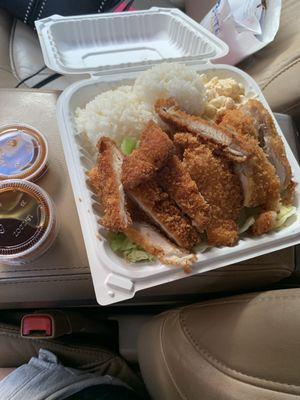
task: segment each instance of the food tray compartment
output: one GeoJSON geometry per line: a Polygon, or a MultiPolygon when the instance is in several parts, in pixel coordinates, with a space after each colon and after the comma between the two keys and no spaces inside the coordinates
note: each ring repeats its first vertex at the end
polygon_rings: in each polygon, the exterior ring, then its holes
{"type": "MultiPolygon", "coordinates": [[[[133,84],[134,80],[145,67],[135,72],[127,72],[96,77],[92,79],[76,83],[70,87],[61,95],[58,105],[58,118],[64,150],[72,184],[94,283],[98,302],[103,305],[113,303],[133,297],[136,291],[151,287],[185,277],[186,273],[180,268],[165,266],[159,263],[146,263],[131,264],[121,259],[111,251],[108,244],[102,236],[101,228],[98,222],[100,216],[96,196],[90,189],[86,173],[94,164],[94,160],[88,149],[82,145],[76,134],[74,119],[74,112],[77,107],[83,107],[98,94],[104,91],[115,88],[121,85],[133,84]]],[[[207,271],[281,249],[300,242],[300,197],[299,188],[300,168],[286,141],[283,137],[289,161],[292,167],[295,180],[298,184],[296,191],[296,201],[297,213],[294,223],[281,231],[268,233],[258,238],[247,236],[243,237],[235,247],[214,247],[199,255],[199,261],[193,267],[190,275],[207,271]]],[[[247,92],[254,93],[269,111],[271,111],[259,88],[253,79],[243,72],[231,66],[204,64],[200,62],[192,65],[198,72],[222,78],[232,77],[243,84],[247,92]]],[[[278,125],[275,121],[279,133],[283,135],[278,125]]]]}
{"type": "Polygon", "coordinates": [[[36,25],[46,65],[50,68],[61,73],[82,73],[107,70],[116,68],[121,69],[144,65],[154,64],[163,59],[167,60],[184,59],[188,60],[199,59],[207,60],[225,55],[228,50],[228,46],[179,10],[175,9],[169,9],[151,8],[150,10],[125,13],[115,13],[68,17],[63,17],[56,15],[37,21],[36,25]]]}

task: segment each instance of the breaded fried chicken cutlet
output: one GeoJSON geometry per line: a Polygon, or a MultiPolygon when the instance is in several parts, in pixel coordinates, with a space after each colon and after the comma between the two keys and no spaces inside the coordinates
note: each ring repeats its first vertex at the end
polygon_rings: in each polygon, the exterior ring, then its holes
{"type": "Polygon", "coordinates": [[[96,167],[91,170],[89,175],[91,183],[94,187],[99,197],[100,202],[103,209],[103,216],[100,223],[107,229],[113,231],[121,231],[128,227],[132,223],[131,218],[127,210],[125,194],[122,186],[121,179],[123,156],[114,141],[106,137],[101,137],[98,143],[98,149],[99,153],[96,167]]]}
{"type": "Polygon", "coordinates": [[[247,158],[248,154],[240,144],[239,138],[235,135],[228,131],[226,132],[213,122],[205,120],[200,117],[191,115],[180,109],[176,101],[170,98],[171,99],[158,100],[155,104],[155,109],[162,120],[176,130],[180,132],[186,131],[201,138],[201,140],[210,144],[212,143],[216,145],[225,153],[227,157],[237,162],[244,162],[247,158]]]}
{"type": "Polygon", "coordinates": [[[122,181],[125,189],[130,189],[153,177],[156,171],[160,169],[175,150],[173,143],[165,132],[154,122],[150,120],[141,135],[140,143],[139,147],[132,152],[129,156],[125,156],[122,169],[122,181]]]}
{"type": "Polygon", "coordinates": [[[292,179],[292,172],[291,167],[287,158],[283,142],[277,131],[272,117],[270,114],[258,100],[251,99],[239,109],[247,116],[251,116],[253,119],[259,141],[261,146],[267,155],[271,163],[275,169],[280,181],[280,187],[284,202],[289,205],[293,202],[295,185],[292,179]]]}
{"type": "Polygon", "coordinates": [[[255,124],[254,120],[251,115],[247,115],[240,109],[232,109],[224,112],[221,117],[217,122],[220,127],[227,128],[231,128],[239,134],[246,135],[254,139],[258,139],[258,133],[255,124]]]}
{"type": "Polygon", "coordinates": [[[228,162],[213,155],[212,151],[207,145],[199,143],[195,137],[187,133],[181,133],[174,136],[174,141],[184,146],[183,164],[192,178],[196,183],[199,190],[210,206],[211,212],[211,218],[206,230],[209,243],[216,246],[220,245],[233,246],[236,242],[238,238],[238,231],[236,221],[242,208],[243,198],[240,183],[238,178],[232,171],[228,162]]]}
{"type": "Polygon", "coordinates": [[[292,173],[290,165],[287,158],[283,142],[277,131],[272,117],[269,113],[258,100],[250,99],[238,109],[226,111],[223,115],[221,120],[219,126],[229,129],[232,129],[241,134],[248,135],[257,139],[260,146],[266,154],[270,163],[274,166],[276,173],[279,178],[282,201],[285,204],[293,204],[295,184],[292,180],[292,173]]]}
{"type": "Polygon", "coordinates": [[[161,118],[166,122],[182,130],[188,131],[204,143],[211,141],[217,145],[223,157],[233,162],[235,171],[238,175],[242,185],[244,196],[244,206],[249,207],[255,207],[260,206],[266,210],[278,210],[280,199],[280,184],[275,169],[258,143],[256,139],[238,133],[232,129],[221,127],[212,122],[208,122],[198,117],[190,115],[179,109],[175,101],[171,99],[163,101],[156,102],[156,110],[161,118]]]}
{"type": "Polygon", "coordinates": [[[162,190],[156,181],[157,180],[152,179],[126,192],[137,204],[169,238],[175,242],[179,246],[185,249],[190,249],[199,242],[199,237],[195,229],[167,193],[162,190]]]}
{"type": "Polygon", "coordinates": [[[150,224],[143,221],[135,221],[132,225],[124,230],[126,236],[141,247],[150,254],[158,258],[163,264],[184,267],[188,272],[188,269],[197,259],[196,255],[188,252],[178,247],[170,241],[156,228],[150,224]]]}
{"type": "Polygon", "coordinates": [[[159,183],[175,202],[182,211],[191,218],[193,223],[199,232],[203,232],[207,226],[210,219],[210,207],[199,191],[195,182],[191,177],[188,171],[184,165],[175,154],[169,158],[169,159],[164,167],[158,172],[158,179],[159,183]]]}

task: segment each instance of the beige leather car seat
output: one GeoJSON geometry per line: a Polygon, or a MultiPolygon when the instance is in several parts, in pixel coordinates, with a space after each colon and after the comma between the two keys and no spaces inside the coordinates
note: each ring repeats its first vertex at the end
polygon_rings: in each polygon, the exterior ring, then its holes
{"type": "Polygon", "coordinates": [[[140,333],[139,344],[139,359],[142,373],[148,389],[154,400],[293,400],[300,399],[300,289],[290,289],[250,294],[209,301],[161,314],[145,325],[140,333]]]}

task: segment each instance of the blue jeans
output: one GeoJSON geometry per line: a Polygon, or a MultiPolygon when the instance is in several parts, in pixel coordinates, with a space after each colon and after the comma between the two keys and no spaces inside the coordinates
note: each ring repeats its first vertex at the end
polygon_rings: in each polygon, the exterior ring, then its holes
{"type": "Polygon", "coordinates": [[[125,386],[121,381],[108,375],[104,376],[97,376],[93,374],[70,368],[65,367],[59,363],[57,357],[52,353],[46,350],[40,349],[38,358],[32,358],[29,362],[16,369],[0,382],[0,400],[62,400],[88,387],[103,384],[118,385],[125,386]]]}

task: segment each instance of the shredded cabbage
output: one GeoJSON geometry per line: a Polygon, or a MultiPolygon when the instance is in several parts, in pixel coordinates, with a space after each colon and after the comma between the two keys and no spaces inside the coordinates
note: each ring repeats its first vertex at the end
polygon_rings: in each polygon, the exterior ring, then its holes
{"type": "Polygon", "coordinates": [[[125,137],[121,143],[121,149],[124,155],[130,155],[132,152],[137,146],[137,139],[132,137],[125,137]]]}
{"type": "Polygon", "coordinates": [[[277,229],[279,230],[284,228],[293,222],[291,218],[289,218],[296,214],[296,207],[292,206],[284,206],[282,205],[277,215],[276,219],[274,223],[273,229],[277,229]]]}
{"type": "Polygon", "coordinates": [[[107,238],[112,251],[128,261],[135,263],[141,261],[154,261],[156,258],[145,251],[122,233],[114,233],[110,232],[107,238]]]}
{"type": "Polygon", "coordinates": [[[247,231],[255,222],[255,218],[252,216],[251,216],[246,219],[246,220],[243,224],[243,225],[239,227],[239,234],[241,234],[247,231]]]}

